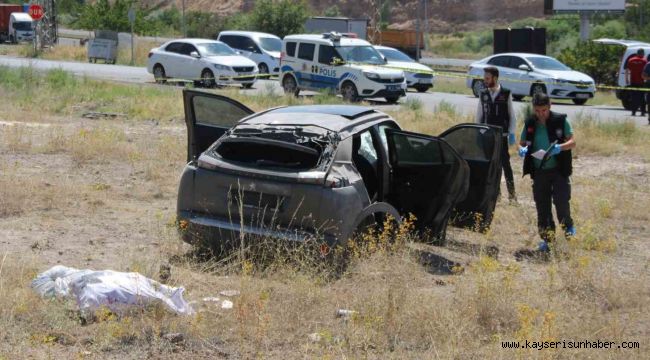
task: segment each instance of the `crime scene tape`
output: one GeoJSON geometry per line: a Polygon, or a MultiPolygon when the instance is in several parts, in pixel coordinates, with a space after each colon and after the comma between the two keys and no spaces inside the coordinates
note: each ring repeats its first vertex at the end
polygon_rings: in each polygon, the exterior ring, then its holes
{"type": "MultiPolygon", "coordinates": [[[[422,70],[390,65],[379,65],[355,62],[348,61],[338,66],[353,65],[358,65],[366,67],[373,67],[391,69],[405,71],[418,74],[426,74],[438,77],[464,79],[471,79],[482,80],[482,76],[458,73],[449,71],[430,70],[422,70]]],[[[626,87],[598,84],[581,84],[569,83],[579,89],[585,90],[594,85],[595,92],[599,89],[604,90],[620,90],[629,91],[650,92],[650,88],[626,87]]],[[[248,75],[230,76],[222,76],[218,75],[208,80],[214,80],[216,83],[242,80],[243,81],[253,79],[267,79],[276,75],[270,74],[246,74],[248,75]]],[[[568,83],[561,81],[526,80],[503,77],[499,77],[500,81],[534,84],[545,84],[565,85],[568,83]]],[[[207,79],[201,78],[194,79],[163,78],[164,81],[171,82],[205,81],[207,79]]]]}

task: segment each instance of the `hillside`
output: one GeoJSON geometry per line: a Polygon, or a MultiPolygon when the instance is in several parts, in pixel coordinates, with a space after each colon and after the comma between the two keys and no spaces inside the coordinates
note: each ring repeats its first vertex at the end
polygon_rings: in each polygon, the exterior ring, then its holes
{"type": "MultiPolygon", "coordinates": [[[[428,14],[429,18],[429,30],[436,32],[445,33],[473,29],[482,24],[491,23],[503,24],[515,20],[527,17],[539,17],[543,15],[543,0],[434,0],[429,2],[428,14]]],[[[336,5],[343,16],[352,17],[372,17],[374,4],[382,1],[362,0],[344,0],[340,1],[326,0],[307,0],[314,15],[322,15],[326,9],[336,5]]],[[[250,11],[254,6],[255,0],[224,0],[220,1],[206,0],[185,0],[187,10],[213,12],[225,17],[234,13],[250,11]]],[[[388,9],[390,27],[404,29],[414,27],[418,0],[384,0],[388,9]]],[[[156,8],[166,8],[172,6],[181,7],[181,0],[143,0],[144,5],[156,8]]]]}

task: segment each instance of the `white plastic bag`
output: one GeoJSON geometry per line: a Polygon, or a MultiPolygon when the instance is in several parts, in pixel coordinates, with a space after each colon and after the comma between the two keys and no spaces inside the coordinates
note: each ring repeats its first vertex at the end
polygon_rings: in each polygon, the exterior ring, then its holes
{"type": "Polygon", "coordinates": [[[119,306],[130,305],[143,305],[153,302],[160,301],[173,311],[179,314],[188,315],[194,314],[194,310],[183,298],[184,287],[175,288],[161,284],[138,273],[127,273],[108,270],[101,271],[81,270],[58,265],[38,275],[32,282],[32,288],[44,297],[52,297],[75,298],[80,309],[95,309],[105,305],[112,310],[118,310],[119,306]]]}

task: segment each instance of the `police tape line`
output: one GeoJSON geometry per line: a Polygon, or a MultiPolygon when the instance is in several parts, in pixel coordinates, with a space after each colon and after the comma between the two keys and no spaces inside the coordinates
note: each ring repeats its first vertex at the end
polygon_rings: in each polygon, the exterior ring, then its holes
{"type": "MultiPolygon", "coordinates": [[[[417,74],[425,74],[437,77],[464,79],[482,80],[483,78],[477,75],[461,74],[447,71],[425,70],[414,69],[403,67],[387,65],[373,65],[362,63],[347,62],[346,64],[354,64],[389,69],[405,71],[417,74]]],[[[575,86],[579,90],[586,90],[593,86],[595,90],[601,89],[604,90],[618,90],[629,91],[650,92],[650,88],[641,87],[643,88],[629,86],[627,87],[604,85],[584,85],[573,83],[567,83],[575,86]]],[[[252,75],[226,76],[219,76],[208,79],[217,82],[221,81],[244,80],[267,79],[276,75],[270,74],[256,74],[252,75]]],[[[533,84],[540,84],[545,85],[549,84],[560,85],[566,85],[567,81],[556,81],[552,82],[537,80],[527,80],[499,77],[499,81],[533,84]]],[[[205,78],[192,79],[168,78],[161,79],[168,82],[205,81],[205,78]]]]}

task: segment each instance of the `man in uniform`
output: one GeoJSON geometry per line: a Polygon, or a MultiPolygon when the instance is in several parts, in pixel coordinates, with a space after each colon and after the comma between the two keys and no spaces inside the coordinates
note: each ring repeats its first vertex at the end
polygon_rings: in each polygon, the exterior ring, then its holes
{"type": "Polygon", "coordinates": [[[484,81],[485,87],[479,95],[479,102],[475,122],[498,126],[502,128],[503,132],[502,145],[502,166],[505,178],[510,201],[516,201],[516,198],[513,173],[510,163],[509,146],[515,144],[516,119],[512,104],[512,99],[510,90],[503,87],[498,83],[499,71],[496,67],[486,67],[484,70],[484,81]]]}
{"type": "Polygon", "coordinates": [[[576,145],[572,127],[566,115],[550,111],[551,103],[548,95],[542,93],[534,94],[533,101],[534,112],[526,121],[520,139],[519,155],[524,158],[523,175],[529,174],[533,181],[533,195],[537,211],[539,234],[542,240],[539,244],[538,250],[543,253],[549,253],[549,243],[555,239],[555,225],[552,212],[552,202],[555,206],[558,220],[567,237],[575,236],[576,232],[570,211],[571,186],[570,179],[572,172],[572,155],[571,151],[576,145]]]}
{"type": "MultiPolygon", "coordinates": [[[[643,72],[647,62],[644,56],[644,49],[638,49],[636,55],[630,57],[625,65],[625,79],[628,86],[636,89],[643,88],[644,84],[643,72]]],[[[630,92],[632,103],[632,116],[636,116],[636,111],[640,109],[642,117],[646,115],[646,101],[644,91],[632,90],[630,92]]]]}

